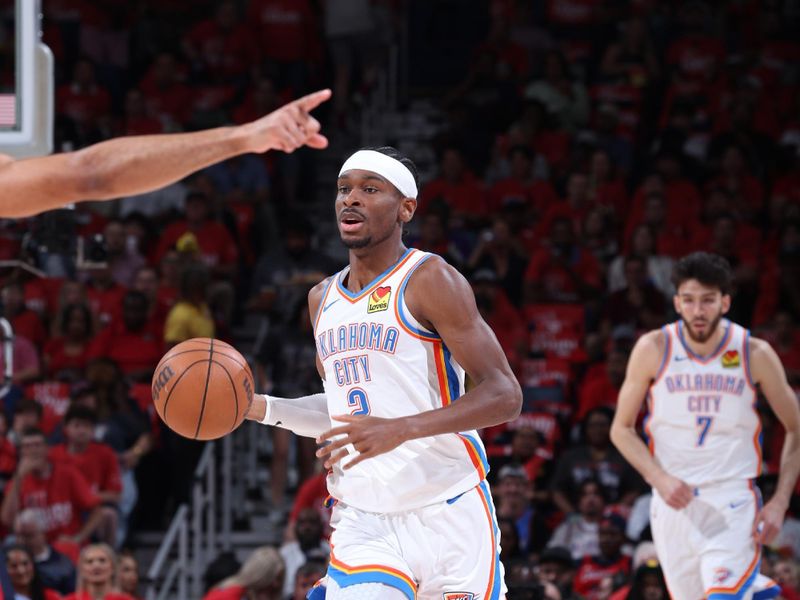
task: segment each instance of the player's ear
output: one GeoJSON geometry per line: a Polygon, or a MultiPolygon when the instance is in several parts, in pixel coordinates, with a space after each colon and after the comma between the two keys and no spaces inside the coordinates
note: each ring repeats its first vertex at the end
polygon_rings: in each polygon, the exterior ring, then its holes
{"type": "Polygon", "coordinates": [[[676,313],[680,315],[680,300],[678,294],[673,295],[673,306],[676,313]]]}
{"type": "Polygon", "coordinates": [[[407,197],[402,199],[399,211],[399,217],[402,223],[407,223],[411,221],[415,213],[417,206],[417,199],[407,197]]]}
{"type": "Polygon", "coordinates": [[[728,294],[723,294],[721,299],[722,311],[723,314],[727,314],[730,308],[731,304],[731,296],[728,294]]]}

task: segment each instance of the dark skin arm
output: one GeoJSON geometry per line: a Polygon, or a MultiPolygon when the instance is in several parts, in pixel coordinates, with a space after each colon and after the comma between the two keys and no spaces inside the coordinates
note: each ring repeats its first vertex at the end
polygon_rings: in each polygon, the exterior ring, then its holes
{"type": "Polygon", "coordinates": [[[344,445],[351,444],[360,453],[343,468],[348,469],[368,458],[390,451],[406,441],[441,434],[478,429],[512,420],[518,416],[522,402],[521,390],[501,348],[490,328],[480,316],[469,284],[456,270],[438,257],[433,257],[420,266],[411,278],[406,289],[406,303],[411,313],[424,326],[440,335],[454,357],[475,384],[470,391],[448,406],[396,419],[388,419],[371,416],[337,415],[332,418],[345,423],[318,437],[320,443],[337,438],[319,450],[317,455],[325,458],[326,469],[349,454],[344,445]]]}

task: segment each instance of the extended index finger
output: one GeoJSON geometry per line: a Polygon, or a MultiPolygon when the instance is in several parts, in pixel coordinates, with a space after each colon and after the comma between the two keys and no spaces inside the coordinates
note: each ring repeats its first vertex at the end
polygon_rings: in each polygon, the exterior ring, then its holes
{"type": "Polygon", "coordinates": [[[331,97],[332,93],[330,89],[324,89],[309,94],[294,101],[295,104],[307,112],[312,110],[331,97]]]}

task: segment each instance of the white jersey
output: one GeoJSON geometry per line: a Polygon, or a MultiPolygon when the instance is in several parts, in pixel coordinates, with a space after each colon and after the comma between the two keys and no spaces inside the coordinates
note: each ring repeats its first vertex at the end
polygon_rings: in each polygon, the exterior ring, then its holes
{"type": "Polygon", "coordinates": [[[651,386],[648,400],[649,412],[645,427],[651,452],[668,473],[694,486],[735,479],[753,479],[761,473],[761,426],[756,410],[756,393],[749,369],[749,330],[724,319],[719,325],[725,333],[717,349],[708,357],[701,357],[692,352],[685,340],[681,321],[663,327],[666,346],[660,369],[651,386]]]}
{"type": "MultiPolygon", "coordinates": [[[[457,400],[464,392],[464,372],[439,336],[421,326],[410,313],[404,301],[405,288],[415,269],[433,255],[409,248],[398,262],[357,293],[351,292],[344,286],[350,267],[331,278],[324,292],[315,322],[315,341],[325,374],[325,388],[330,415],[365,414],[386,418],[397,418],[439,408],[457,400]]],[[[482,443],[475,430],[410,440],[390,452],[366,460],[344,472],[337,463],[328,477],[328,490],[332,497],[364,511],[383,513],[406,511],[450,499],[478,485],[486,476],[488,464],[482,443]]],[[[343,425],[332,420],[331,426],[343,425]]]]}

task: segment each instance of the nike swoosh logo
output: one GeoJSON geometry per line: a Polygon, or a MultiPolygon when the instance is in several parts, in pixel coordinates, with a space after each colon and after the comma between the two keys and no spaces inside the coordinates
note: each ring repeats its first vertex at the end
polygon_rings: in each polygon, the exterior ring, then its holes
{"type": "Polygon", "coordinates": [[[336,299],[331,302],[323,307],[323,313],[329,309],[332,305],[339,301],[339,299],[336,299]]]}
{"type": "Polygon", "coordinates": [[[675,356],[674,359],[677,362],[683,361],[688,359],[688,356],[675,356]]]}
{"type": "Polygon", "coordinates": [[[745,500],[738,502],[734,503],[730,503],[730,508],[735,509],[746,504],[748,501],[749,500],[745,500]]]}

